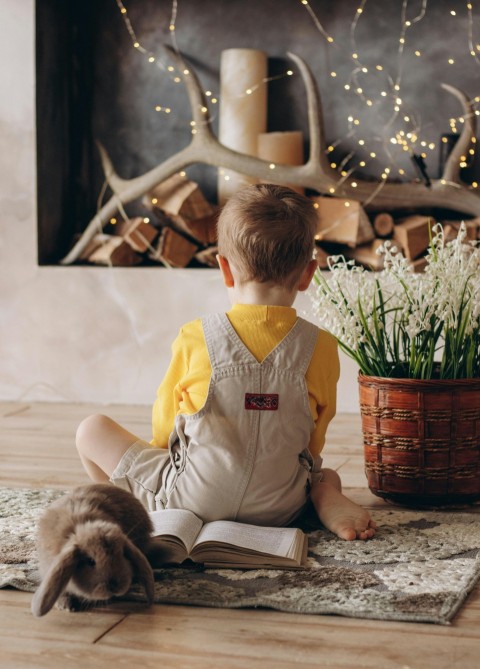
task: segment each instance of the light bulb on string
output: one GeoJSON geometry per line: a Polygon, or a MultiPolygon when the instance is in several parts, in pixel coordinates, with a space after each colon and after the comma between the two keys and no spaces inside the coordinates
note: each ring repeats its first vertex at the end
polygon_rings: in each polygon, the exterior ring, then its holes
{"type": "Polygon", "coordinates": [[[169,27],[170,36],[172,44],[176,53],[181,57],[177,42],[176,35],[176,23],[178,8],[178,0],[172,0],[172,6],[169,27]]]}
{"type": "MultiPolygon", "coordinates": [[[[295,74],[293,70],[289,69],[283,73],[276,75],[264,78],[246,88],[243,93],[239,94],[237,97],[241,98],[245,95],[251,95],[262,86],[271,82],[283,79],[287,77],[291,77],[295,74]]],[[[207,91],[205,95],[211,95],[211,91],[207,91]]]]}
{"type": "MultiPolygon", "coordinates": [[[[143,46],[137,36],[130,20],[127,9],[122,0],[116,0],[116,3],[120,11],[121,17],[132,40],[133,47],[144,56],[145,56],[150,64],[154,64],[161,69],[170,73],[175,72],[175,68],[171,65],[166,65],[161,57],[154,54],[143,46]]],[[[172,15],[170,20],[169,29],[172,41],[175,51],[179,54],[178,48],[176,44],[175,33],[175,25],[177,9],[177,0],[172,0],[172,15]]],[[[178,75],[173,81],[178,84],[178,75]]],[[[188,70],[183,72],[188,75],[188,70]]]]}
{"type": "Polygon", "coordinates": [[[467,4],[468,28],[468,44],[470,53],[474,58],[477,64],[480,64],[480,60],[477,52],[479,44],[475,50],[474,44],[473,33],[473,7],[472,3],[468,2],[467,4]]]}
{"type": "Polygon", "coordinates": [[[317,29],[320,33],[326,40],[329,44],[333,44],[334,40],[332,36],[328,34],[328,33],[324,28],[310,4],[307,0],[300,0],[301,3],[308,12],[313,22],[317,29]]]}

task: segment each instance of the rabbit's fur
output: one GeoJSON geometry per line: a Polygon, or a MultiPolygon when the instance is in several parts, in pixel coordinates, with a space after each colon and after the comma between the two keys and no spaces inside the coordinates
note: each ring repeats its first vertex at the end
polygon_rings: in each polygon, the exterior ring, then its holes
{"type": "Polygon", "coordinates": [[[41,616],[47,613],[57,601],[60,607],[76,610],[86,603],[123,595],[129,590],[133,580],[139,581],[145,589],[149,604],[153,602],[154,588],[153,571],[145,555],[149,548],[152,524],[148,513],[140,502],[130,493],[109,484],[91,484],[74,489],[71,493],[57,500],[48,507],[39,519],[37,531],[37,545],[41,583],[32,600],[32,611],[35,616],[41,616]]]}

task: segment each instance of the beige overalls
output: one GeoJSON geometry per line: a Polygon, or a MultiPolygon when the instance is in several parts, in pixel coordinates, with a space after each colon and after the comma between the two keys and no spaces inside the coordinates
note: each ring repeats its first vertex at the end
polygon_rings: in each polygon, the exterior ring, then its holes
{"type": "Polygon", "coordinates": [[[178,414],[169,443],[170,463],[163,470],[161,478],[162,484],[156,498],[156,508],[189,508],[205,521],[228,519],[255,524],[286,525],[300,513],[307,500],[313,460],[307,448],[314,425],[310,410],[305,375],[318,338],[318,328],[300,317],[287,335],[262,362],[258,362],[240,339],[225,314],[214,314],[203,319],[202,323],[212,369],[212,374],[207,399],[203,409],[192,415],[178,414]]]}

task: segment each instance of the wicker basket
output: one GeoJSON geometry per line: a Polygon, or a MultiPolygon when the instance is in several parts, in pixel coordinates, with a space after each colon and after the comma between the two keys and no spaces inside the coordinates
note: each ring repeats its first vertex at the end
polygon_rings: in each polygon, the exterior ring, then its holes
{"type": "Polygon", "coordinates": [[[472,503],[480,499],[480,379],[434,380],[396,379],[360,375],[359,383],[366,472],[369,488],[374,494],[391,501],[409,506],[424,507],[447,506],[472,503]]]}

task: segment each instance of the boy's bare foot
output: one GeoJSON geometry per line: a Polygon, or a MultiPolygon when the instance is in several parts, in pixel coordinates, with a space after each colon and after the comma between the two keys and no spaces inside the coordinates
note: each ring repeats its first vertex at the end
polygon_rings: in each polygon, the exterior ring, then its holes
{"type": "Polygon", "coordinates": [[[367,511],[346,497],[334,486],[326,482],[319,482],[312,488],[311,498],[320,520],[325,527],[344,540],[351,541],[356,539],[365,540],[374,537],[377,526],[367,511]]]}

